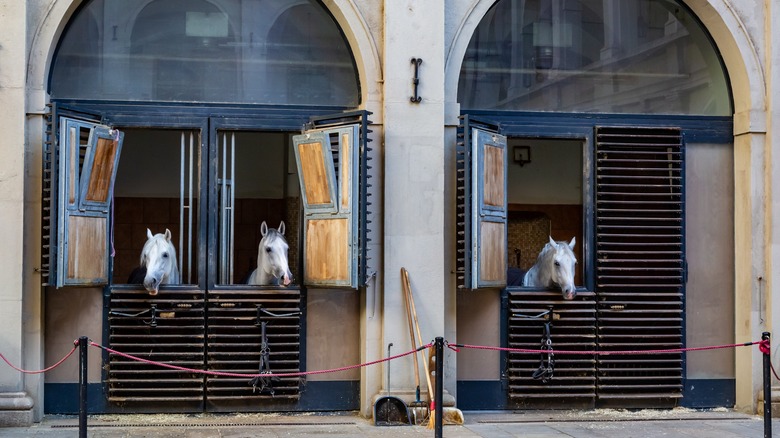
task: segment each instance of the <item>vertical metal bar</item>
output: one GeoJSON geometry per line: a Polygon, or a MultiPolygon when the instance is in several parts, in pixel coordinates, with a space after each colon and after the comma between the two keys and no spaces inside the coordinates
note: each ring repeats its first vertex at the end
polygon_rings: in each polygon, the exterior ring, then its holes
{"type": "Polygon", "coordinates": [[[763,354],[763,364],[764,414],[764,438],[772,438],[772,418],[771,405],[772,401],[771,390],[771,367],[770,332],[763,332],[761,337],[762,341],[767,341],[766,346],[766,350],[763,354]]]}
{"type": "Polygon", "coordinates": [[[231,166],[230,175],[231,179],[230,192],[230,215],[229,258],[229,280],[231,285],[233,282],[234,270],[233,272],[234,264],[234,240],[235,210],[235,163],[235,149],[236,145],[235,138],[235,133],[232,133],[231,146],[231,166]]]}
{"type": "Polygon", "coordinates": [[[435,438],[441,438],[443,435],[443,414],[442,416],[443,408],[443,337],[436,337],[435,340],[435,391],[435,395],[434,399],[436,404],[435,411],[435,438]]]}
{"type": "MultiPolygon", "coordinates": [[[[184,234],[184,192],[185,170],[185,132],[182,130],[180,142],[180,197],[179,220],[179,247],[178,245],[179,258],[178,265],[180,268],[184,266],[184,254],[183,250],[184,234]]],[[[181,271],[180,276],[181,278],[181,271]]]]}
{"type": "Polygon", "coordinates": [[[87,343],[88,337],[83,336],[78,339],[79,351],[79,434],[79,438],[87,438],[87,368],[88,360],[87,343]]]}
{"type": "Polygon", "coordinates": [[[187,283],[191,285],[192,263],[192,235],[193,231],[192,227],[193,219],[193,211],[192,207],[193,197],[193,160],[194,138],[194,132],[190,132],[189,153],[189,179],[188,202],[188,228],[187,232],[188,238],[188,245],[187,268],[188,279],[187,283]]]}
{"type": "Polygon", "coordinates": [[[221,135],[222,139],[221,164],[222,164],[221,179],[217,178],[220,190],[219,207],[219,262],[218,266],[220,283],[226,283],[226,248],[227,242],[226,238],[227,190],[227,134],[223,132],[221,135]]]}

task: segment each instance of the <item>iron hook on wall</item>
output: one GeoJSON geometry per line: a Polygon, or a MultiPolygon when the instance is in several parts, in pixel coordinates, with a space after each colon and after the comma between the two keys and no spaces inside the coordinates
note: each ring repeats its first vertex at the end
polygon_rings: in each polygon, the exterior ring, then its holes
{"type": "Polygon", "coordinates": [[[414,66],[414,74],[413,78],[414,92],[414,96],[410,97],[410,101],[413,103],[420,103],[422,99],[418,94],[419,77],[418,75],[419,71],[419,67],[422,62],[422,58],[411,58],[411,62],[414,66]]]}

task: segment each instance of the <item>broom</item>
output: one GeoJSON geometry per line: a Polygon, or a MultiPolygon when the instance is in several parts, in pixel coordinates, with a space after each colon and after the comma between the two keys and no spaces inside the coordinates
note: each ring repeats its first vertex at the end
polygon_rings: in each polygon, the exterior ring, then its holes
{"type": "MultiPolygon", "coordinates": [[[[413,356],[414,362],[415,388],[415,400],[409,404],[414,418],[415,425],[417,425],[425,419],[428,415],[428,405],[420,400],[420,380],[418,358],[416,351],[413,356]]],[[[408,281],[408,274],[404,268],[400,268],[403,279],[403,290],[406,309],[407,319],[411,342],[413,350],[417,350],[417,344],[414,333],[414,323],[412,318],[412,314],[410,302],[411,293],[408,281]]]]}
{"type": "MultiPolygon", "coordinates": [[[[442,404],[442,402],[434,399],[434,394],[428,360],[423,356],[423,363],[431,406],[427,428],[430,429],[435,429],[435,415],[436,403],[442,404]]],[[[408,273],[405,268],[401,268],[402,279],[404,288],[408,293],[411,310],[418,338],[420,345],[423,345],[423,340],[421,334],[409,278],[408,273]]],[[[457,424],[463,424],[464,421],[462,412],[456,408],[446,408],[440,405],[438,409],[442,409],[442,419],[447,418],[450,423],[457,424]]]]}

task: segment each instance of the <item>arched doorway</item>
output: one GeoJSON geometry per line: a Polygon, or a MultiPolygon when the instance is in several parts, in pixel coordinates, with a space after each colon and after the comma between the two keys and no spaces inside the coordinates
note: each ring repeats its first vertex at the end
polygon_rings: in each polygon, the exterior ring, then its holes
{"type": "MultiPolygon", "coordinates": [[[[294,139],[305,124],[321,131],[346,123],[359,125],[361,139],[366,138],[366,113],[340,114],[361,104],[357,71],[350,47],[330,13],[317,1],[238,2],[158,0],[136,3],[107,0],[87,1],[74,16],[62,38],[50,72],[49,91],[53,101],[52,148],[46,151],[52,184],[45,188],[53,201],[49,223],[54,232],[47,237],[48,288],[52,312],[47,315],[47,331],[56,337],[58,312],[74,312],[54,287],[92,286],[81,290],[87,301],[101,302],[103,342],[129,353],[187,368],[250,374],[269,366],[281,373],[306,370],[306,326],[334,316],[307,312],[302,256],[306,205],[301,202],[294,139]],[[90,166],[91,137],[104,126],[121,131],[124,138],[115,162],[116,178],[109,186],[113,203],[89,214],[106,232],[106,239],[92,248],[106,266],[89,272],[72,260],[67,230],[76,229],[70,219],[82,215],[77,204],[63,204],[62,188],[74,188],[90,166]],[[163,286],[159,295],[153,297],[131,280],[148,229],[154,233],[171,232],[181,277],[180,285],[163,286]],[[276,228],[283,221],[289,246],[289,263],[296,281],[286,287],[249,286],[245,280],[256,264],[262,222],[276,228]],[[271,349],[270,360],[260,353],[265,344],[271,349]],[[76,266],[85,275],[80,278],[67,268],[76,266]],[[106,281],[95,280],[94,273],[105,274],[106,281]]],[[[244,379],[175,372],[124,361],[115,355],[105,354],[99,411],[163,412],[167,411],[306,410],[328,405],[328,409],[357,409],[357,373],[346,373],[338,382],[311,378],[303,395],[303,378],[285,379],[257,386],[244,379]]],[[[346,330],[346,349],[308,350],[318,359],[336,356],[358,357],[356,294],[336,295],[346,330]]],[[[331,135],[329,153],[343,152],[347,146],[342,137],[331,135]]],[[[55,386],[45,396],[57,406],[55,386]]]]}
{"type": "MultiPolygon", "coordinates": [[[[505,258],[510,268],[528,269],[550,234],[557,240],[576,238],[579,263],[577,274],[578,297],[564,301],[560,294],[511,285],[493,300],[501,309],[500,339],[504,345],[515,348],[538,349],[545,319],[527,317],[545,314],[553,318],[552,341],[561,349],[586,351],[675,349],[689,344],[733,342],[733,311],[733,289],[720,287],[717,298],[710,293],[714,284],[733,285],[733,196],[732,157],[732,106],[727,77],[716,48],[698,20],[681,2],[662,0],[612,1],[544,1],[496,1],[474,31],[461,67],[458,96],[463,116],[465,174],[469,174],[469,157],[479,158],[482,151],[470,149],[469,141],[487,129],[505,140],[507,205],[497,217],[505,223],[507,242],[505,258]],[[717,324],[686,308],[713,300],[717,303],[717,324]],[[717,253],[715,277],[709,264],[717,253]],[[718,250],[702,248],[705,239],[718,250]]],[[[483,384],[493,385],[498,394],[492,407],[609,406],[732,406],[734,402],[734,364],[729,352],[717,360],[681,354],[640,356],[556,355],[554,379],[535,379],[540,357],[511,353],[496,358],[497,368],[491,375],[459,363],[459,398],[483,384]]],[[[463,309],[486,295],[460,293],[463,309]]],[[[458,314],[459,325],[470,326],[475,318],[465,311],[458,314]]],[[[478,279],[481,272],[462,266],[465,279],[478,279]]],[[[460,229],[473,231],[478,223],[464,222],[460,229]]],[[[477,217],[468,213],[473,206],[464,205],[465,217],[477,217]]],[[[482,183],[466,181],[466,190],[482,183]]],[[[480,285],[475,280],[464,289],[480,285]]]]}

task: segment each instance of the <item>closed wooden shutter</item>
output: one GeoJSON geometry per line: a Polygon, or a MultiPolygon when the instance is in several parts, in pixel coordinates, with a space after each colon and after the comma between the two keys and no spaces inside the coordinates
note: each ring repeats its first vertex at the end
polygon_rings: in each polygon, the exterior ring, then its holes
{"type": "MultiPolygon", "coordinates": [[[[685,288],[684,146],[680,128],[597,127],[595,132],[596,252],[596,291],[598,298],[598,348],[603,351],[675,349],[683,346],[683,319],[685,288]]],[[[649,354],[643,355],[601,355],[598,359],[598,399],[602,405],[662,407],[675,404],[682,395],[683,353],[649,354]]]]}

